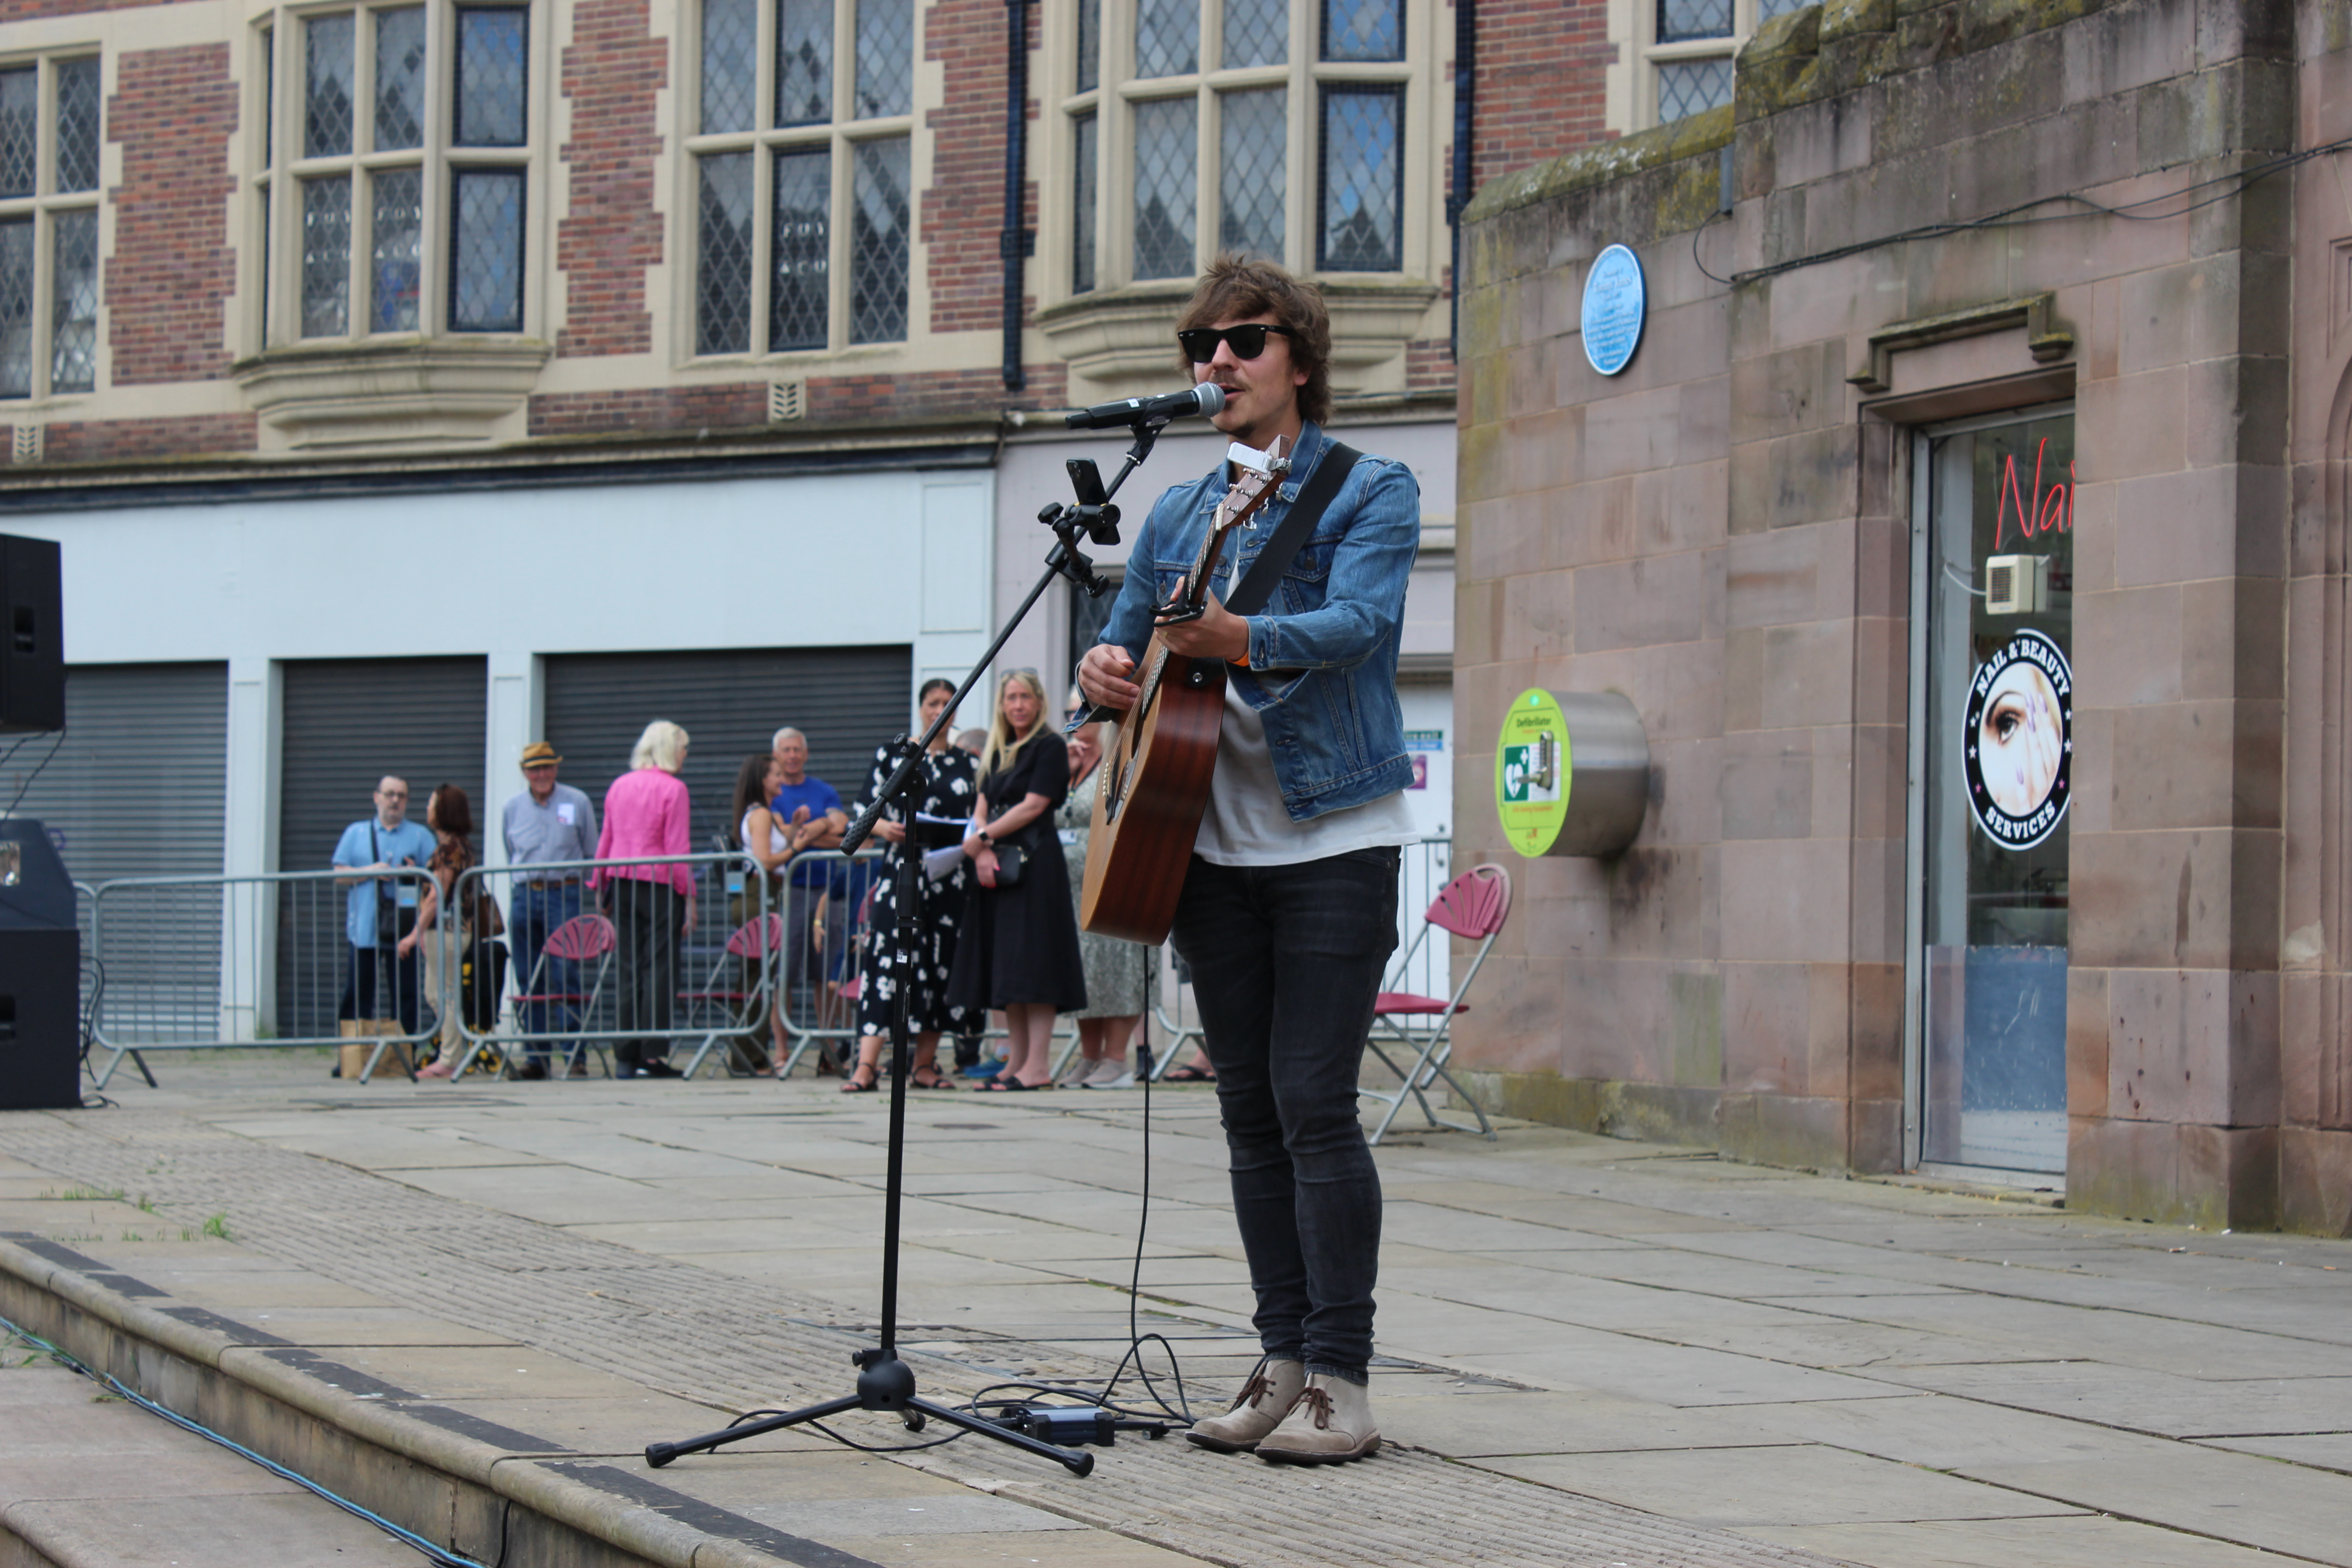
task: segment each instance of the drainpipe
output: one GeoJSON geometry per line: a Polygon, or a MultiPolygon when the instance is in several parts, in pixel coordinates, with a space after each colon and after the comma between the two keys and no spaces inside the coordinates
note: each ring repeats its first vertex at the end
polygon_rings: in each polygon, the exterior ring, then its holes
{"type": "Polygon", "coordinates": [[[1452,180],[1444,211],[1451,234],[1450,352],[1459,363],[1459,310],[1462,284],[1462,250],[1459,218],[1471,197],[1475,116],[1475,0],[1454,0],[1456,17],[1454,35],[1454,90],[1452,180]]]}
{"type": "Polygon", "coordinates": [[[1019,392],[1026,386],[1022,360],[1022,307],[1024,285],[1024,258],[1034,251],[1034,234],[1023,226],[1023,192],[1026,143],[1026,35],[1029,0],[1006,0],[1008,19],[1005,170],[1003,225],[1000,234],[1003,303],[1003,386],[1008,391],[1019,392]]]}

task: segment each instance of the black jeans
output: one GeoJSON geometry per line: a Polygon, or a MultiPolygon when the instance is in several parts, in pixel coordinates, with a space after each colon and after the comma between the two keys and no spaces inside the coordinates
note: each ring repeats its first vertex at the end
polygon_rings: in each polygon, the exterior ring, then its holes
{"type": "Polygon", "coordinates": [[[375,1019],[381,1017],[396,1018],[404,1034],[414,1036],[420,1032],[420,1005],[419,953],[414,949],[404,956],[398,954],[395,942],[387,942],[372,948],[352,947],[350,977],[337,1013],[340,1018],[375,1019]],[[380,988],[388,994],[379,1000],[380,988]]]}
{"type": "Polygon", "coordinates": [[[1235,1212],[1257,1302],[1255,1320],[1265,1352],[1360,1384],[1369,1379],[1381,1212],[1380,1180],[1358,1117],[1359,1067],[1381,980],[1396,944],[1397,849],[1370,849],[1290,866],[1234,868],[1192,859],[1171,936],[1192,972],[1227,1139],[1235,1212]]]}
{"type": "Polygon", "coordinates": [[[612,1052],[617,1067],[642,1068],[646,1061],[667,1059],[677,987],[677,977],[685,899],[667,883],[622,878],[614,879],[613,889],[617,939],[617,1028],[624,1032],[643,1031],[646,1037],[621,1039],[612,1052]]]}

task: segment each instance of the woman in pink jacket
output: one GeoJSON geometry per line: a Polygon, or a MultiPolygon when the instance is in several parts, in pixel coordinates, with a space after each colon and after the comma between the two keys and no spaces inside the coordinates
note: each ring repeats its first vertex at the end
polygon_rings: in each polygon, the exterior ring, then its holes
{"type": "MultiPolygon", "coordinates": [[[[666,1060],[677,984],[677,955],[694,920],[694,880],[689,865],[624,865],[601,868],[590,876],[600,906],[615,923],[618,938],[618,1028],[642,1036],[619,1041],[614,1051],[617,1077],[674,1078],[681,1075],[666,1060]]],[[[688,787],[677,776],[688,758],[688,734],[675,723],[658,720],[648,725],[632,752],[631,770],[607,788],[596,858],[621,861],[632,856],[683,856],[690,853],[688,787]]]]}

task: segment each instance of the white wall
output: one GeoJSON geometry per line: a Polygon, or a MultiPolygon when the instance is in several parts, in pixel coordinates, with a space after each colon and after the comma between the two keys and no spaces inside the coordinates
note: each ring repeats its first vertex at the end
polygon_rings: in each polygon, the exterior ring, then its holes
{"type": "Polygon", "coordinates": [[[74,664],[223,659],[230,666],[227,870],[270,869],[281,710],[278,660],[481,655],[488,663],[486,774],[499,778],[538,728],[542,656],[560,653],[907,643],[918,675],[966,668],[987,646],[993,550],[992,474],[977,469],[273,500],[10,515],[6,531],[60,542],[66,659],[74,664]]]}

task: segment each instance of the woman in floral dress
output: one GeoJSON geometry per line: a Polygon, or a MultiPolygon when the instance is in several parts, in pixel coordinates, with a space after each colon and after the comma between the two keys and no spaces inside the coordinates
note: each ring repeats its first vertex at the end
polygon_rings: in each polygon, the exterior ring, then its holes
{"type": "MultiPolygon", "coordinates": [[[[934,883],[918,872],[919,902],[913,986],[909,997],[909,1020],[916,1040],[910,1084],[921,1089],[951,1089],[954,1083],[936,1065],[937,1044],[941,1032],[964,1033],[964,1010],[947,1005],[947,984],[966,901],[970,862],[960,857],[949,875],[934,883]]],[[[897,891],[898,859],[909,851],[908,826],[895,805],[876,825],[876,836],[888,846],[874,892],[861,967],[858,1062],[841,1088],[844,1093],[869,1092],[877,1087],[898,982],[897,891]]],[[[918,812],[962,823],[970,818],[974,800],[975,757],[948,742],[954,726],[948,724],[923,758],[914,782],[918,812]]],[[[916,734],[928,730],[953,696],[953,683],[934,678],[921,688],[916,734]]],[[[877,746],[859,810],[875,800],[896,769],[893,747],[877,746]]],[[[924,847],[918,842],[910,847],[919,858],[924,847]]]]}

